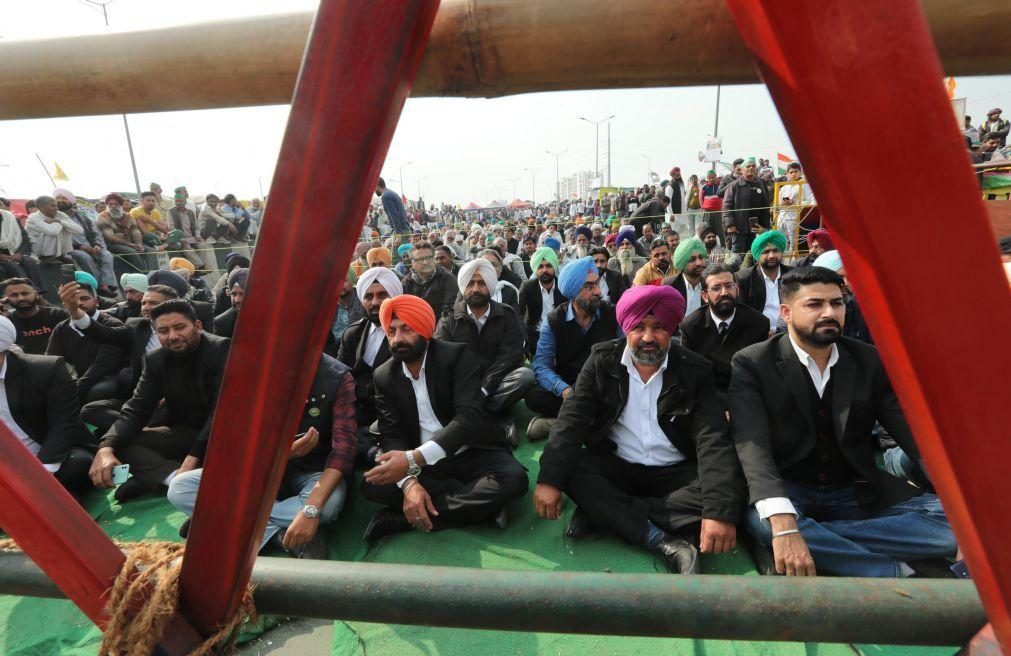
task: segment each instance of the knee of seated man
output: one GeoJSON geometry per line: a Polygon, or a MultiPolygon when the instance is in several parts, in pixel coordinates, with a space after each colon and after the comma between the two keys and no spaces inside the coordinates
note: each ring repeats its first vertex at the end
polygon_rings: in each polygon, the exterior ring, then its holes
{"type": "Polygon", "coordinates": [[[192,497],[197,493],[202,473],[202,469],[197,469],[176,475],[169,484],[167,494],[167,499],[172,505],[176,507],[192,505],[192,497]]]}

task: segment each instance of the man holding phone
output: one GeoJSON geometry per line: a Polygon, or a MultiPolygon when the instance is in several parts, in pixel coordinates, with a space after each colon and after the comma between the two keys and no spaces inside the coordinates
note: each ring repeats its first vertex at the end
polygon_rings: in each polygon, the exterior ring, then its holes
{"type": "Polygon", "coordinates": [[[756,235],[760,232],[771,228],[771,198],[767,185],[758,178],[756,161],[752,158],[743,163],[742,174],[727,186],[723,199],[723,223],[726,230],[728,247],[735,253],[747,253],[756,235]]]}

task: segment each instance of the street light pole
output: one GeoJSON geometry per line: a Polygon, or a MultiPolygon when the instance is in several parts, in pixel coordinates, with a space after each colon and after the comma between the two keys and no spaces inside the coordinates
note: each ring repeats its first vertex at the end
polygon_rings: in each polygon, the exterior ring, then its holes
{"type": "Polygon", "coordinates": [[[427,176],[420,178],[417,183],[418,187],[418,196],[419,202],[422,198],[422,182],[426,180],[427,180],[427,176]]]}
{"type": "Polygon", "coordinates": [[[525,168],[524,170],[530,172],[532,177],[532,191],[531,200],[532,204],[536,206],[535,181],[535,173],[537,169],[525,168]]]}
{"type": "Polygon", "coordinates": [[[647,175],[647,184],[651,182],[652,169],[651,164],[651,160],[646,154],[640,155],[647,160],[647,168],[648,166],[647,175]]]}
{"type": "Polygon", "coordinates": [[[556,168],[556,181],[555,198],[556,202],[560,202],[559,168],[559,159],[561,155],[567,153],[567,149],[556,153],[549,151],[545,151],[546,153],[555,157],[556,163],[555,170],[556,168]]]}
{"type": "Polygon", "coordinates": [[[516,184],[518,180],[519,180],[521,176],[514,178],[510,178],[508,179],[512,182],[513,188],[513,198],[514,200],[518,198],[516,188],[516,184]]]}
{"type": "Polygon", "coordinates": [[[414,162],[409,160],[407,163],[404,163],[399,166],[400,180],[403,195],[406,196],[407,190],[406,180],[403,173],[404,168],[408,166],[414,162]]]}
{"type": "MultiPolygon", "coordinates": [[[[598,178],[601,177],[601,172],[599,166],[599,125],[608,122],[616,116],[611,114],[610,116],[599,121],[593,121],[582,116],[578,117],[579,119],[594,125],[595,129],[595,159],[593,171],[594,171],[594,176],[598,178]]],[[[609,159],[610,157],[610,141],[608,145],[609,151],[609,159]]],[[[608,184],[611,182],[608,178],[608,184]]]]}

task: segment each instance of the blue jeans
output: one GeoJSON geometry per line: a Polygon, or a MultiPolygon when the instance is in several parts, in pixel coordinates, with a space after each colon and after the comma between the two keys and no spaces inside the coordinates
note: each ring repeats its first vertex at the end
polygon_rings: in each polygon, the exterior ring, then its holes
{"type": "MultiPolygon", "coordinates": [[[[900,575],[900,563],[910,560],[953,556],[957,549],[956,542],[937,496],[928,492],[877,511],[866,511],[859,506],[852,486],[820,486],[784,481],[788,495],[799,515],[798,526],[819,571],[842,576],[867,577],[895,577],[900,575]]],[[[764,545],[771,545],[771,528],[768,520],[761,520],[753,505],[746,514],[745,523],[749,532],[764,545]]]]}
{"type": "MultiPolygon", "coordinates": [[[[296,492],[294,496],[275,501],[271,510],[264,535],[261,539],[260,550],[264,547],[277,532],[288,528],[304,506],[316,483],[320,478],[323,472],[306,472],[293,475],[286,475],[282,482],[280,489],[296,492]]],[[[172,480],[168,490],[168,500],[178,510],[191,516],[196,504],[198,490],[202,474],[202,468],[179,474],[172,480]]],[[[340,484],[320,510],[320,525],[330,523],[336,519],[344,504],[347,488],[346,481],[342,480],[340,484]]]]}

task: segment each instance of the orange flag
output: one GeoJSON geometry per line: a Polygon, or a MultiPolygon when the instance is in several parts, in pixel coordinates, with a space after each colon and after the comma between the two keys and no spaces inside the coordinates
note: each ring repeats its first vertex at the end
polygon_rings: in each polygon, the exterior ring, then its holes
{"type": "Polygon", "coordinates": [[[948,77],[946,81],[946,86],[948,97],[949,99],[953,99],[955,94],[956,82],[953,77],[948,77]]]}

